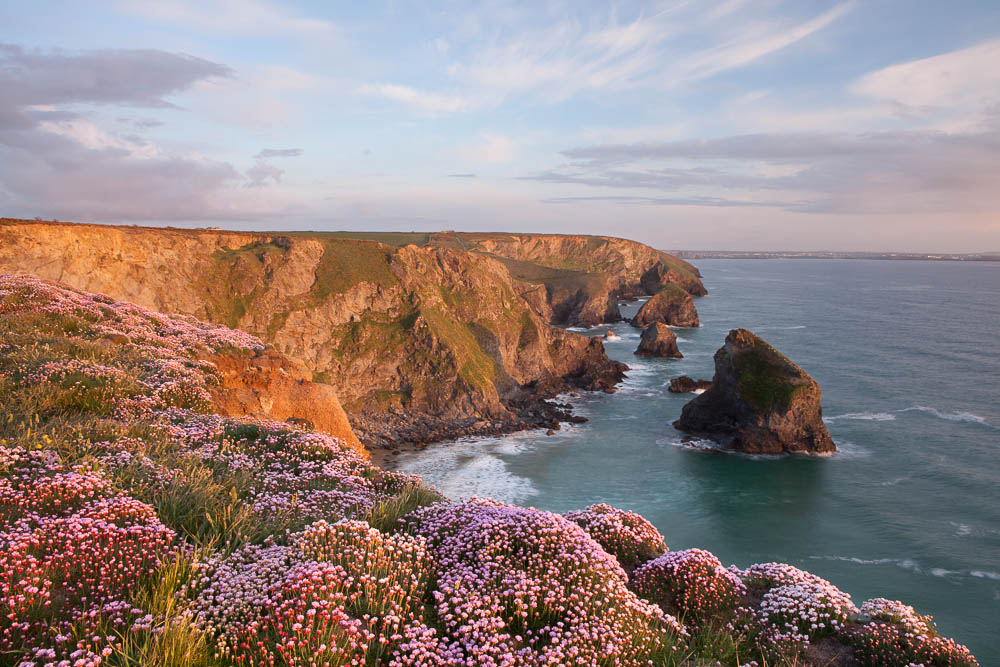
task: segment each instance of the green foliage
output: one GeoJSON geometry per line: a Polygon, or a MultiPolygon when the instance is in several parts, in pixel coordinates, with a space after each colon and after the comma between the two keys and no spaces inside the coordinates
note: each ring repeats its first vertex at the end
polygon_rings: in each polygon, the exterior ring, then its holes
{"type": "Polygon", "coordinates": [[[401,530],[400,519],[419,507],[430,505],[440,502],[447,502],[446,498],[435,490],[419,485],[407,487],[391,499],[378,504],[365,518],[368,524],[385,533],[393,533],[401,530]]]}
{"type": "Polygon", "coordinates": [[[321,302],[331,296],[342,293],[360,282],[371,282],[383,287],[390,287],[398,284],[398,280],[390,268],[390,250],[379,243],[371,241],[338,240],[324,239],[324,252],[316,268],[316,277],[310,296],[314,302],[321,302]]]}
{"type": "Polygon", "coordinates": [[[740,393],[743,399],[754,408],[760,410],[783,410],[789,407],[799,387],[790,380],[787,374],[766,351],[755,348],[736,354],[733,360],[740,376],[740,393]]]}

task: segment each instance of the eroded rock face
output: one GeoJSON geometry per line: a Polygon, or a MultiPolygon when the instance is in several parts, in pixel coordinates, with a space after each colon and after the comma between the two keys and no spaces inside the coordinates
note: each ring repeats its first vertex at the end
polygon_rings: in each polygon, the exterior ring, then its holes
{"type": "Polygon", "coordinates": [[[231,353],[214,355],[206,358],[219,370],[220,384],[211,389],[213,404],[218,414],[229,417],[251,417],[298,423],[308,429],[321,431],[339,438],[350,447],[367,456],[366,451],[354,433],[334,388],[330,385],[313,382],[312,375],[303,364],[271,349],[267,348],[255,354],[231,353]]]}
{"type": "Polygon", "coordinates": [[[671,326],[690,327],[700,326],[698,315],[691,295],[675,285],[667,285],[647,301],[639,310],[632,322],[634,326],[645,328],[657,321],[671,326]]]}
{"type": "Polygon", "coordinates": [[[683,357],[677,346],[676,336],[670,328],[661,322],[654,322],[644,329],[641,336],[640,343],[634,354],[641,356],[679,358],[683,357]]]}
{"type": "Polygon", "coordinates": [[[670,380],[668,391],[672,393],[691,393],[701,390],[703,391],[712,388],[712,381],[702,379],[696,380],[688,376],[680,376],[670,380]]]}
{"type": "Polygon", "coordinates": [[[770,345],[748,330],[737,329],[730,332],[723,346],[715,354],[715,373],[711,388],[693,399],[683,408],[681,416],[673,425],[679,430],[709,437],[737,451],[765,454],[798,453],[832,454],[836,448],[822,421],[821,390],[814,379],[770,345]]]}
{"type": "Polygon", "coordinates": [[[668,285],[675,285],[685,292],[698,296],[707,294],[696,267],[674,256],[634,241],[611,237],[537,234],[463,233],[446,232],[432,235],[428,243],[464,248],[494,256],[505,263],[516,281],[527,285],[543,286],[546,304],[537,310],[542,317],[555,324],[588,327],[620,321],[619,300],[657,292],[668,285]]]}

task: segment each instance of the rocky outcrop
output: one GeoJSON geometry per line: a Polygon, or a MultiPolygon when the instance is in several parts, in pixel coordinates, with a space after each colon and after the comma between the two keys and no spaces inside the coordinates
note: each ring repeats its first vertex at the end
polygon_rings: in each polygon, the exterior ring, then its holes
{"type": "Polygon", "coordinates": [[[709,389],[713,386],[711,381],[702,379],[696,380],[688,376],[680,376],[670,380],[668,391],[672,393],[693,393],[699,391],[704,391],[709,389]]]}
{"type": "Polygon", "coordinates": [[[677,346],[676,336],[670,328],[661,322],[654,322],[643,330],[638,348],[635,352],[636,355],[643,356],[679,358],[683,357],[677,346]]]}
{"type": "Polygon", "coordinates": [[[504,262],[516,280],[526,285],[544,286],[547,306],[536,310],[551,323],[574,326],[591,326],[622,320],[618,305],[620,300],[657,292],[667,285],[675,285],[696,297],[707,294],[697,269],[692,265],[671,255],[634,241],[610,237],[540,234],[465,233],[443,232],[429,236],[427,243],[444,247],[461,248],[488,254],[504,262]]]}
{"type": "Polygon", "coordinates": [[[317,383],[333,386],[358,436],[367,446],[436,440],[462,434],[495,433],[551,423],[557,412],[544,406],[543,399],[571,389],[608,390],[621,380],[625,366],[606,357],[600,342],[549,325],[523,295],[529,286],[513,278],[504,263],[487,254],[431,244],[389,244],[322,234],[268,234],[14,221],[0,221],[0,271],[30,273],[163,311],[187,314],[253,333],[285,355],[302,361],[317,383]]]}
{"type": "Polygon", "coordinates": [[[675,285],[667,285],[648,300],[640,309],[632,321],[633,326],[644,328],[655,322],[660,322],[671,326],[690,327],[700,326],[698,314],[690,294],[675,285]]]}
{"type": "Polygon", "coordinates": [[[235,352],[210,356],[204,360],[212,362],[218,371],[220,382],[211,389],[213,405],[217,413],[229,417],[252,417],[297,423],[310,430],[318,430],[337,437],[353,449],[368,456],[366,451],[354,433],[334,388],[330,385],[313,382],[312,375],[303,364],[271,349],[267,348],[252,355],[235,352]]]}
{"type": "Polygon", "coordinates": [[[715,354],[715,373],[711,388],[686,404],[674,426],[681,431],[710,437],[737,451],[762,454],[801,453],[831,454],[836,448],[822,421],[821,392],[815,380],[783,355],[750,331],[738,329],[730,332],[723,346],[715,354]]]}

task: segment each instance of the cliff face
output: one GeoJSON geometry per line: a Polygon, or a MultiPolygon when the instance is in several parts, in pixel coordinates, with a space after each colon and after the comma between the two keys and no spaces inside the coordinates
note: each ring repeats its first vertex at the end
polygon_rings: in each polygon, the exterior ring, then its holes
{"type": "Polygon", "coordinates": [[[302,363],[279,353],[270,348],[251,354],[219,353],[204,357],[217,369],[219,383],[210,389],[214,411],[223,416],[265,418],[277,421],[296,423],[305,428],[333,435],[358,452],[367,454],[352,429],[334,388],[328,384],[312,382],[312,375],[302,363]]]}
{"type": "Polygon", "coordinates": [[[730,332],[723,346],[715,354],[715,374],[710,388],[684,406],[681,416],[673,425],[680,430],[714,437],[735,450],[751,453],[777,454],[786,453],[833,453],[836,448],[822,421],[821,392],[817,382],[804,371],[767,343],[748,330],[738,329],[730,332]]]}
{"type": "Polygon", "coordinates": [[[283,353],[303,361],[316,380],[333,385],[362,440],[369,444],[431,440],[463,434],[497,432],[533,425],[551,425],[557,415],[538,401],[567,388],[608,389],[621,379],[624,366],[605,357],[601,343],[549,326],[523,296],[525,286],[512,278],[505,264],[485,254],[432,245],[392,247],[374,241],[305,234],[281,235],[60,224],[0,223],[0,271],[30,273],[163,311],[189,314],[256,334],[283,353]]]}
{"type": "Polygon", "coordinates": [[[467,234],[444,233],[430,236],[429,243],[444,245],[456,245],[495,256],[505,263],[513,276],[526,285],[545,287],[548,305],[551,310],[550,321],[557,324],[587,326],[621,320],[617,301],[645,294],[654,294],[668,285],[676,285],[689,294],[700,296],[707,294],[697,269],[691,264],[638,242],[610,237],[578,236],[538,234],[467,234]]]}

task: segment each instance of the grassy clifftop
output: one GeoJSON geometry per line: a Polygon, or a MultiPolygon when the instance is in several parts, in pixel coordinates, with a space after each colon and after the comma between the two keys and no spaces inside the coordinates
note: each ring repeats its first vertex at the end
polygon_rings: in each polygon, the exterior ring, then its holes
{"type": "Polygon", "coordinates": [[[649,665],[694,667],[756,665],[977,666],[967,649],[937,634],[930,619],[899,602],[875,598],[858,607],[832,583],[788,565],[768,563],[728,569],[704,549],[669,551],[663,534],[638,515],[601,504],[562,515],[483,500],[451,502],[409,476],[380,470],[337,439],[284,422],[219,417],[209,399],[218,370],[200,360],[203,352],[253,355],[261,344],[250,335],[186,318],[173,317],[29,278],[0,275],[0,662],[21,667],[50,665],[210,667],[284,665],[649,665]]]}

